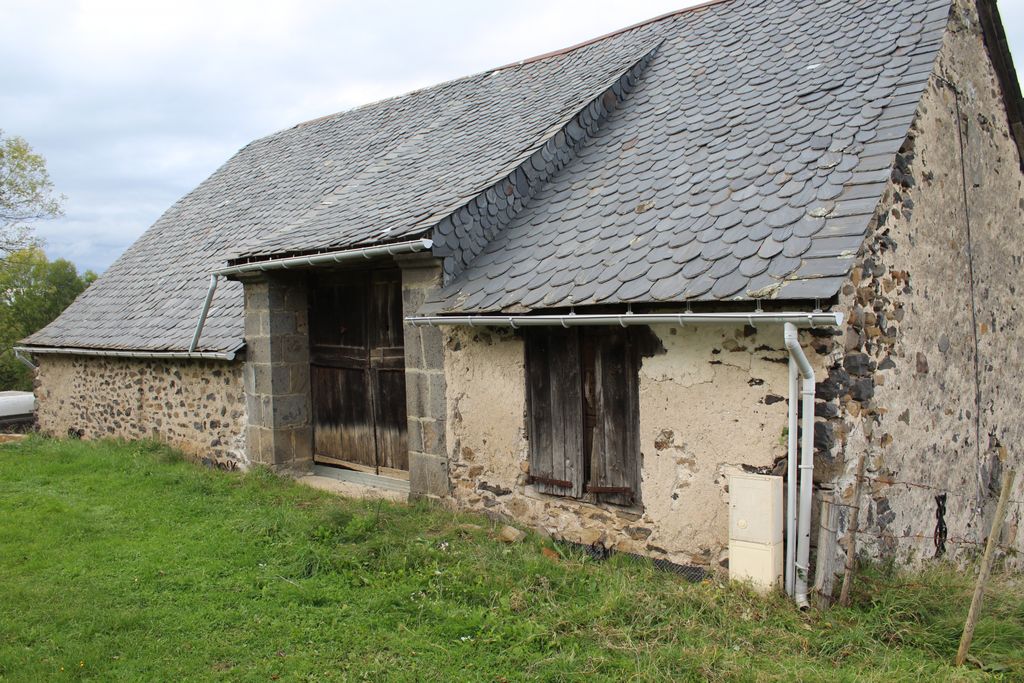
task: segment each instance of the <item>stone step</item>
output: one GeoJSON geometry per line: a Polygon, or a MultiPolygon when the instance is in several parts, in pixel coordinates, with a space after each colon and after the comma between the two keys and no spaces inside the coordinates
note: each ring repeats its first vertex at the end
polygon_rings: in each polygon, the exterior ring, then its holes
{"type": "Polygon", "coordinates": [[[297,482],[316,489],[351,498],[375,500],[386,500],[391,502],[406,503],[408,499],[408,490],[392,489],[364,483],[357,483],[349,481],[345,481],[332,477],[314,474],[310,474],[295,478],[297,482]]]}

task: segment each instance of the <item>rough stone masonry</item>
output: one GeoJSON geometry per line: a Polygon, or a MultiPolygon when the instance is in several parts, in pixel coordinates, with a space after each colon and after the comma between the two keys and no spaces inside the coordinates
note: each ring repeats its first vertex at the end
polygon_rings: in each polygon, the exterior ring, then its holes
{"type": "MultiPolygon", "coordinates": [[[[936,494],[948,494],[946,551],[954,556],[976,553],[986,538],[1004,467],[1023,465],[1008,445],[1019,449],[1024,401],[1020,387],[1024,342],[1019,310],[1019,273],[1024,262],[1024,243],[1008,236],[1020,228],[1024,201],[1019,157],[1003,110],[999,83],[984,47],[974,2],[958,0],[953,6],[943,47],[908,137],[897,155],[895,168],[849,283],[842,290],[839,306],[851,320],[842,336],[816,338],[812,344],[828,364],[827,374],[819,385],[815,442],[823,481],[835,480],[843,502],[851,506],[858,454],[867,455],[862,521],[868,525],[857,542],[868,556],[909,562],[935,556],[936,494]]],[[[1003,534],[1004,544],[1018,550],[1006,559],[1020,567],[1024,508],[1012,505],[1003,534]]],[[[847,530],[850,508],[841,508],[840,536],[847,530]]],[[[1024,500],[1024,481],[1019,480],[1011,499],[1024,500]]]]}
{"type": "Polygon", "coordinates": [[[245,443],[246,413],[242,377],[242,362],[212,361],[172,361],[63,355],[39,356],[39,369],[36,374],[37,420],[41,431],[51,435],[94,439],[106,437],[129,439],[156,438],[206,463],[232,469],[249,464],[245,443]]]}

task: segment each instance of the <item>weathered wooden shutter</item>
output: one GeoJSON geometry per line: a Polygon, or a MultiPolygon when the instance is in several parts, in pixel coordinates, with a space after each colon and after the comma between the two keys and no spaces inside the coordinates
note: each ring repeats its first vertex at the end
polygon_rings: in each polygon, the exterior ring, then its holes
{"type": "Polygon", "coordinates": [[[540,491],[551,494],[578,497],[583,493],[584,476],[583,467],[583,429],[579,335],[577,330],[560,328],[535,328],[526,333],[526,352],[530,480],[540,491]]]}
{"type": "Polygon", "coordinates": [[[640,471],[637,370],[635,355],[628,330],[624,328],[586,329],[583,340],[583,385],[585,416],[584,435],[589,467],[585,490],[605,502],[622,505],[631,505],[639,499],[640,471]]]}

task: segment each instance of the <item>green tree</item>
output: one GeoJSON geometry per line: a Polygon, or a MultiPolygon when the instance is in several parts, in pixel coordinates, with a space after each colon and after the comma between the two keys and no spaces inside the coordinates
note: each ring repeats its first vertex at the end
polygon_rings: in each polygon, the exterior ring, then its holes
{"type": "Polygon", "coordinates": [[[49,261],[41,249],[33,247],[13,252],[0,261],[0,390],[31,390],[32,376],[28,368],[15,358],[12,348],[19,340],[43,327],[56,318],[97,276],[89,270],[80,275],[73,263],[63,259],[49,261]]]}
{"type": "Polygon", "coordinates": [[[30,222],[61,215],[63,196],[55,196],[44,158],[35,152],[23,138],[16,136],[6,136],[0,129],[0,256],[35,245],[29,226],[30,222]]]}

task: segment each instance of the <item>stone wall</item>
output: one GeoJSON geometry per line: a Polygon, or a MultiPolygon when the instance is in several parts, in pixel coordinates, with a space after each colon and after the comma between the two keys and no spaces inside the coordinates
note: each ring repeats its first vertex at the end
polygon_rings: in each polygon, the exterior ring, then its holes
{"type": "Polygon", "coordinates": [[[523,341],[517,333],[496,329],[448,328],[445,359],[448,383],[448,445],[454,501],[458,506],[520,521],[556,537],[669,559],[681,563],[716,567],[727,558],[728,473],[746,470],[781,473],[785,467],[788,373],[781,326],[773,325],[756,330],[742,327],[660,326],[652,328],[665,351],[643,359],[640,371],[641,505],[632,508],[593,504],[536,493],[526,482],[528,459],[523,341]]]}
{"type": "MultiPolygon", "coordinates": [[[[406,323],[403,330],[404,338],[406,391],[408,426],[410,493],[413,498],[421,497],[440,498],[449,495],[449,482],[446,443],[446,380],[445,376],[443,338],[439,329],[431,326],[416,326],[406,323]]],[[[416,254],[395,259],[402,270],[403,317],[415,315],[427,298],[442,285],[442,262],[428,254],[416,254]]]]}
{"type": "Polygon", "coordinates": [[[304,472],[312,466],[312,431],[309,362],[308,294],[305,274],[286,274],[250,276],[244,279],[245,315],[245,336],[248,362],[245,367],[245,399],[248,413],[247,444],[249,457],[253,462],[284,470],[304,472]]]}
{"type": "MultiPolygon", "coordinates": [[[[935,556],[936,495],[946,494],[947,555],[957,558],[979,552],[987,535],[1003,469],[1011,465],[1021,473],[1012,498],[1024,502],[1024,460],[1020,452],[1024,427],[1024,398],[1020,389],[1024,344],[1024,329],[1020,321],[1020,274],[1024,259],[1024,194],[1017,150],[1009,132],[998,83],[985,50],[973,3],[959,0],[953,6],[949,31],[907,140],[897,156],[896,170],[874,219],[872,232],[839,303],[852,320],[845,335],[835,340],[818,339],[816,345],[831,365],[828,376],[819,386],[819,458],[835,462],[840,494],[851,505],[856,463],[861,453],[866,456],[867,483],[861,503],[867,527],[858,542],[867,555],[910,562],[935,556]]],[[[1019,551],[1024,550],[1023,504],[1011,505],[1004,540],[1019,551]]],[[[839,519],[842,534],[849,523],[847,507],[839,519]]],[[[1020,555],[1009,559],[1020,566],[1020,555]]]]}
{"type": "Polygon", "coordinates": [[[46,354],[38,356],[39,368],[36,376],[37,418],[41,432],[58,437],[73,435],[88,439],[111,437],[128,439],[155,438],[205,462],[228,468],[247,466],[244,435],[246,420],[241,361],[154,360],[46,354]]]}

